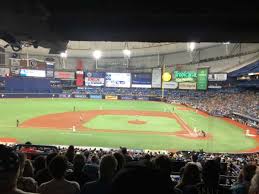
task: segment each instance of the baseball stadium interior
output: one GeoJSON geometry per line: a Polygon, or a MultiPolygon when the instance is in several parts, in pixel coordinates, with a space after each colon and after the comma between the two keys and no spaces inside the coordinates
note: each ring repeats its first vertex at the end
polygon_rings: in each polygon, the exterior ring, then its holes
{"type": "Polygon", "coordinates": [[[243,3],[227,4],[223,7],[213,3],[203,4],[197,3],[180,3],[174,6],[160,2],[153,3],[102,1],[78,1],[63,3],[46,0],[24,1],[11,0],[2,4],[0,10],[0,194],[29,194],[33,193],[48,194],[144,194],[259,194],[259,117],[259,15],[257,3],[247,5],[243,3]]]}

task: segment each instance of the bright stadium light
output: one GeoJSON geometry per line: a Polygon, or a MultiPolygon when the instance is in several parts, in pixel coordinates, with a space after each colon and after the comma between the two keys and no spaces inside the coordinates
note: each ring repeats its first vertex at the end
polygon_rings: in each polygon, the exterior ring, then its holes
{"type": "Polygon", "coordinates": [[[102,56],[102,52],[99,50],[95,50],[93,53],[93,57],[97,60],[99,60],[102,56]]]}
{"type": "Polygon", "coordinates": [[[124,57],[126,57],[130,58],[131,54],[131,51],[128,49],[124,49],[123,51],[124,57]]]}
{"type": "Polygon", "coordinates": [[[195,42],[191,42],[189,45],[189,48],[191,52],[194,51],[195,47],[196,47],[196,43],[195,42]]]}
{"type": "Polygon", "coordinates": [[[223,42],[224,45],[229,45],[231,43],[229,42],[223,42]]]}
{"type": "Polygon", "coordinates": [[[61,52],[60,55],[61,58],[67,58],[67,51],[63,52],[61,52]]]}

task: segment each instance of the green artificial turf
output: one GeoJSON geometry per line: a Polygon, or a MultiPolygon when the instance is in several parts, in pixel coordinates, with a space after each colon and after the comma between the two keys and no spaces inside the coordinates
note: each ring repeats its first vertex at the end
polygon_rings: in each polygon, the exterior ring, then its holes
{"type": "Polygon", "coordinates": [[[174,132],[179,131],[181,130],[181,126],[177,123],[175,119],[168,118],[164,117],[140,116],[117,115],[99,115],[85,124],[84,126],[88,128],[97,129],[103,129],[120,130],[141,131],[145,131],[166,132],[174,132]],[[137,125],[128,123],[128,121],[132,121],[137,120],[144,121],[147,123],[137,125]]]}
{"type": "MultiPolygon", "coordinates": [[[[135,101],[117,101],[95,100],[70,99],[0,99],[0,138],[15,138],[20,142],[30,141],[36,144],[48,144],[69,145],[69,144],[86,146],[113,147],[125,146],[129,148],[142,149],[159,149],[165,150],[169,149],[186,150],[197,150],[202,149],[213,152],[236,152],[248,149],[254,148],[256,144],[255,140],[245,136],[243,130],[218,118],[212,117],[207,118],[192,111],[178,110],[175,106],[157,102],[135,101]],[[86,110],[98,110],[101,108],[104,110],[137,110],[169,112],[173,110],[191,127],[209,132],[214,137],[209,140],[186,139],[182,137],[147,134],[104,133],[93,131],[89,131],[72,133],[71,131],[63,131],[55,129],[16,128],[16,118],[21,122],[42,115],[53,113],[68,112],[72,112],[75,105],[77,111],[86,110]]],[[[162,126],[168,126],[173,130],[178,130],[179,125],[172,118],[163,122],[157,131],[163,131],[162,126]]],[[[155,129],[158,124],[160,117],[153,120],[153,126],[148,129],[155,129]]],[[[122,119],[116,120],[122,124],[125,130],[127,116],[122,119]]],[[[132,127],[130,130],[143,130],[142,125],[132,127]]],[[[106,124],[109,127],[117,125],[111,122],[106,124]]],[[[94,119],[88,125],[93,125],[94,119]]],[[[164,131],[170,129],[165,127],[164,131]]],[[[120,127],[118,123],[117,130],[120,127]]],[[[116,130],[116,127],[112,129],[116,130]]]]}

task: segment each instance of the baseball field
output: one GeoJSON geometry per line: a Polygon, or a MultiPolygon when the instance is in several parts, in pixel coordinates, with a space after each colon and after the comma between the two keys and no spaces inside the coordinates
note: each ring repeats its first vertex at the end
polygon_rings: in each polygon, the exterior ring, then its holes
{"type": "Polygon", "coordinates": [[[75,145],[84,146],[115,148],[122,146],[134,149],[165,150],[175,151],[176,150],[198,150],[202,149],[211,152],[250,152],[259,150],[259,139],[255,134],[255,130],[243,125],[229,119],[219,118],[210,116],[202,112],[180,105],[173,105],[160,102],[140,101],[95,100],[81,99],[0,99],[0,143],[11,142],[23,143],[30,140],[33,144],[75,145]],[[207,136],[196,135],[203,130],[207,136]],[[249,136],[246,135],[246,130],[249,130],[249,136]],[[19,123],[17,128],[17,119],[19,123]]]}

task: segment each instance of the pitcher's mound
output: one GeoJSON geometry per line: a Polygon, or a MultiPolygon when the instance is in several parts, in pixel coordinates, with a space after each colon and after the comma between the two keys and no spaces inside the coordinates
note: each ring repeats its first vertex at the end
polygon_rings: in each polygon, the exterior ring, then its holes
{"type": "Polygon", "coordinates": [[[128,123],[133,124],[137,124],[138,125],[142,124],[146,124],[146,121],[142,121],[137,119],[135,120],[128,121],[128,123]]]}

